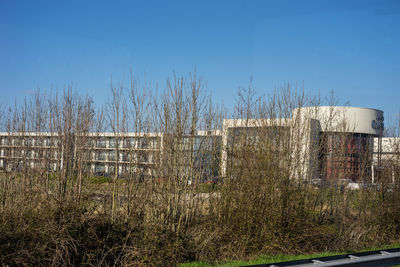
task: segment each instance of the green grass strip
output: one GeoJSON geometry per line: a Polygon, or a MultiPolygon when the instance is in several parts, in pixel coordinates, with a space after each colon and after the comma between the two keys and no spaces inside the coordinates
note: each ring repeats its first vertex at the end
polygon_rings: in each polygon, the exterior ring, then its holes
{"type": "Polygon", "coordinates": [[[360,251],[331,252],[327,252],[314,254],[290,255],[285,255],[281,254],[279,255],[262,255],[253,260],[248,261],[244,261],[240,260],[212,265],[205,262],[198,261],[200,262],[184,263],[177,266],[181,267],[212,267],[210,266],[219,267],[225,267],[242,266],[260,264],[269,264],[286,261],[290,261],[321,257],[333,256],[337,255],[353,253],[370,251],[387,249],[400,247],[400,243],[390,245],[360,250],[360,251]]]}

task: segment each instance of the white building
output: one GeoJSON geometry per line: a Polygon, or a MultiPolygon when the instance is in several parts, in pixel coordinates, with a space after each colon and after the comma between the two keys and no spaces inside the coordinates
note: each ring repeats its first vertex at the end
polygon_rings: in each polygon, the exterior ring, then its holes
{"type": "MultiPolygon", "coordinates": [[[[229,141],[233,136],[249,129],[260,132],[264,129],[279,129],[280,136],[273,138],[286,138],[291,155],[287,161],[293,178],[334,180],[339,179],[348,179],[359,182],[363,181],[367,182],[371,181],[371,173],[374,145],[374,139],[382,136],[384,125],[383,111],[366,108],[330,106],[306,107],[294,109],[291,118],[263,119],[233,119],[224,121],[222,137],[225,150],[222,153],[222,161],[221,174],[225,176],[229,163],[229,141]]],[[[231,145],[237,145],[233,141],[231,145]]]]}
{"type": "Polygon", "coordinates": [[[66,165],[65,159],[84,158],[85,171],[97,174],[110,174],[115,172],[117,167],[120,175],[130,171],[139,171],[146,175],[152,175],[152,171],[166,156],[168,139],[176,143],[173,149],[190,153],[200,150],[201,145],[209,150],[199,156],[188,155],[187,159],[194,158],[202,163],[198,166],[211,166],[212,171],[203,172],[213,176],[226,176],[228,168],[232,168],[233,157],[229,150],[237,146],[241,135],[251,139],[257,144],[262,142],[262,138],[267,138],[272,153],[278,153],[289,150],[287,161],[278,164],[289,165],[292,178],[333,180],[342,179],[350,179],[357,182],[372,182],[376,180],[375,170],[380,163],[380,156],[387,158],[386,153],[393,150],[393,145],[386,145],[389,139],[383,139],[383,146],[378,145],[384,129],[383,111],[367,108],[327,106],[295,108],[290,118],[246,119],[225,119],[221,131],[198,131],[195,136],[184,136],[179,141],[161,133],[90,133],[80,137],[75,136],[73,142],[67,145],[66,140],[54,133],[0,133],[0,168],[7,170],[18,170],[28,167],[45,167],[49,170],[56,171],[66,165]],[[214,154],[211,164],[211,154],[214,154]],[[378,153],[381,149],[383,154],[378,153]]]}

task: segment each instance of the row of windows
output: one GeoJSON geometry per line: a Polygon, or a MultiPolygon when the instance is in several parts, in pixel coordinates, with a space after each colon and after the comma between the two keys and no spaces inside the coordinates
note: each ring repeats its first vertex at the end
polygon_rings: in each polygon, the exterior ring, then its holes
{"type": "MultiPolygon", "coordinates": [[[[56,151],[40,150],[29,150],[9,149],[11,150],[4,149],[0,149],[0,157],[5,158],[9,157],[13,158],[17,158],[38,159],[57,159],[61,154],[56,151]]],[[[122,161],[133,162],[152,162],[154,157],[152,153],[148,153],[142,152],[138,153],[134,153],[120,152],[118,160],[122,161]]],[[[109,161],[114,161],[117,159],[116,155],[117,155],[116,151],[99,151],[101,152],[91,153],[90,160],[109,161]]]]}
{"type": "Polygon", "coordinates": [[[8,137],[1,137],[0,140],[0,145],[5,146],[10,146],[8,145],[15,146],[39,146],[37,147],[43,146],[48,147],[57,145],[57,139],[53,137],[54,138],[46,137],[33,138],[15,137],[10,138],[8,137]]]}
{"type": "MultiPolygon", "coordinates": [[[[160,145],[160,137],[127,137],[119,139],[111,137],[109,138],[93,138],[85,143],[85,147],[90,148],[90,147],[99,148],[116,148],[114,147],[125,148],[150,149],[158,149],[160,145]]],[[[29,146],[41,147],[54,146],[58,144],[59,140],[55,137],[4,137],[0,137],[0,146],[24,146],[31,147],[29,146]]],[[[174,137],[173,142],[182,144],[182,149],[190,149],[192,144],[195,150],[200,149],[200,147],[207,147],[211,148],[216,146],[220,146],[221,140],[221,136],[200,137],[196,136],[197,137],[183,137],[180,141],[175,138],[174,137]]]]}
{"type": "MultiPolygon", "coordinates": [[[[10,137],[0,137],[0,145],[5,146],[11,145],[14,146],[55,146],[58,142],[57,138],[43,137],[36,138],[16,137],[8,138],[10,137]]],[[[126,138],[118,143],[119,147],[132,148],[157,148],[159,143],[157,138],[126,138]]],[[[117,144],[117,138],[103,138],[94,141],[90,141],[85,144],[87,148],[93,146],[100,148],[114,148],[117,144]]]]}
{"type": "Polygon", "coordinates": [[[25,169],[26,168],[47,168],[48,171],[57,171],[59,167],[59,164],[55,161],[46,162],[40,161],[34,161],[30,160],[26,161],[26,160],[9,161],[4,159],[0,159],[0,167],[1,169],[5,169],[9,171],[21,171],[25,169]]]}
{"type": "Polygon", "coordinates": [[[86,143],[86,147],[91,147],[93,146],[97,148],[113,148],[117,147],[122,148],[128,148],[149,149],[154,149],[158,148],[159,143],[159,139],[155,138],[124,138],[123,140],[119,140],[115,138],[103,138],[94,141],[90,141],[86,143]]]}
{"type": "MultiPolygon", "coordinates": [[[[120,151],[118,160],[120,161],[131,162],[152,162],[153,160],[153,154],[151,153],[133,153],[121,152],[120,151]]],[[[101,151],[92,154],[92,160],[107,161],[113,161],[117,160],[117,155],[116,151],[109,151],[111,152],[105,151],[101,151]]]]}
{"type": "Polygon", "coordinates": [[[17,149],[1,149],[0,152],[0,156],[3,157],[15,157],[36,158],[52,158],[56,159],[60,154],[55,150],[27,150],[21,149],[23,150],[17,149]]]}

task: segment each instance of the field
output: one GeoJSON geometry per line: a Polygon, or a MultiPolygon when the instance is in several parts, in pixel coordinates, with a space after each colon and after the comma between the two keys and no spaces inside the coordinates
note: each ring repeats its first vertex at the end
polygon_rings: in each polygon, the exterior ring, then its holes
{"type": "Polygon", "coordinates": [[[104,177],[85,177],[79,201],[70,189],[61,200],[57,194],[58,174],[54,173],[42,180],[33,173],[1,174],[1,191],[0,261],[2,265],[147,265],[173,265],[186,262],[198,262],[181,266],[206,266],[223,262],[232,262],[224,266],[233,266],[248,263],[262,263],[308,257],[310,253],[324,253],[328,255],[336,251],[358,250],[399,243],[400,209],[397,204],[400,195],[398,190],[385,192],[375,189],[351,191],[334,188],[319,188],[291,183],[284,188],[274,188],[267,197],[260,192],[256,196],[254,188],[262,188],[262,183],[255,187],[256,180],[244,180],[239,184],[192,185],[154,182],[130,182],[126,180],[113,181],[104,177]],[[249,262],[233,260],[239,260],[254,259],[249,262]]]}
{"type": "MultiPolygon", "coordinates": [[[[372,139],[349,138],[347,121],[341,121],[339,133],[332,142],[339,145],[328,152],[300,116],[293,116],[291,128],[276,125],[283,118],[292,118],[292,111],[303,106],[311,106],[317,111],[320,100],[288,86],[272,95],[257,97],[251,86],[239,90],[237,103],[232,113],[212,103],[211,95],[204,88],[203,80],[194,73],[186,77],[171,77],[157,99],[133,80],[129,89],[113,83],[109,101],[104,109],[97,109],[92,99],[67,89],[62,94],[52,97],[37,93],[23,105],[6,107],[0,117],[0,124],[4,135],[1,139],[1,161],[5,172],[0,174],[0,266],[80,266],[171,266],[191,262],[203,262],[209,264],[256,259],[262,255],[262,260],[274,255],[298,255],[344,251],[354,251],[400,243],[400,209],[399,152],[391,159],[385,158],[374,186],[363,186],[358,190],[351,190],[340,184],[340,179],[350,178],[369,183],[372,160],[372,139]],[[223,129],[224,118],[239,118],[243,125],[257,121],[261,123],[258,128],[238,127],[227,133],[226,144],[210,139],[199,138],[198,131],[209,133],[223,129]],[[315,184],[313,178],[322,178],[326,174],[319,164],[332,163],[330,169],[331,183],[315,184]],[[144,149],[149,141],[142,133],[161,133],[154,150],[144,149]],[[91,175],[100,164],[107,164],[109,177],[91,175]],[[128,140],[128,132],[132,133],[132,147],[120,146],[128,140]],[[365,153],[360,153],[362,144],[368,148],[365,153]],[[49,138],[40,134],[44,132],[51,133],[49,138]],[[329,161],[319,160],[329,156],[329,161]],[[38,137],[33,142],[32,134],[38,137]]],[[[328,119],[334,121],[336,114],[331,114],[328,119]]]]}

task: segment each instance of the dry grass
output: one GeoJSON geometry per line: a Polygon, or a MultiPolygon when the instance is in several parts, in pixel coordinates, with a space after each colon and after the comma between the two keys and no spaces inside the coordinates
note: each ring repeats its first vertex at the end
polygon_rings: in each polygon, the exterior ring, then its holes
{"type": "MultiPolygon", "coordinates": [[[[191,217],[186,227],[176,228],[182,215],[177,212],[174,218],[167,218],[168,201],[161,185],[137,184],[138,191],[131,204],[131,214],[127,213],[126,202],[122,202],[117,211],[116,221],[111,220],[111,207],[110,198],[94,199],[86,194],[80,203],[76,203],[73,199],[67,200],[60,206],[56,199],[35,189],[23,194],[14,191],[12,198],[8,195],[1,214],[0,239],[0,264],[6,265],[168,265],[197,260],[210,262],[231,259],[243,259],[262,254],[286,254],[352,250],[398,242],[400,210],[395,204],[400,198],[399,192],[387,192],[384,200],[380,191],[345,191],[307,187],[299,189],[297,184],[289,185],[289,201],[283,206],[281,193],[271,197],[251,196],[237,192],[233,194],[221,185],[212,193],[201,193],[197,197],[203,199],[198,204],[196,217],[191,217]],[[334,200],[334,206],[327,205],[334,200]],[[152,187],[155,192],[148,192],[152,187]],[[225,202],[229,196],[229,203],[225,202]]],[[[177,207],[179,211],[185,211],[187,204],[183,197],[177,207]]],[[[111,195],[112,187],[109,191],[104,193],[111,195]]]]}
{"type": "MultiPolygon", "coordinates": [[[[292,173],[303,169],[302,157],[294,154],[292,144],[288,138],[289,131],[263,125],[258,136],[246,134],[234,141],[234,146],[223,147],[229,156],[227,172],[222,183],[210,188],[200,183],[187,184],[188,178],[202,180],[205,169],[219,165],[219,161],[196,166],[196,160],[202,152],[211,154],[211,159],[221,159],[221,151],[214,147],[194,149],[196,131],[221,129],[223,117],[242,118],[245,122],[253,118],[290,118],[293,108],[320,103],[314,98],[307,99],[303,93],[292,93],[289,86],[275,95],[257,98],[251,87],[239,91],[235,112],[228,114],[214,105],[208,92],[203,92],[204,84],[194,73],[186,77],[174,77],[168,80],[165,90],[156,98],[148,94],[148,83],[142,91],[132,81],[128,97],[120,86],[112,86],[113,100],[106,111],[95,111],[91,98],[83,98],[69,90],[50,99],[38,94],[33,101],[28,101],[21,107],[10,108],[7,117],[0,118],[0,124],[7,132],[26,131],[40,132],[45,130],[57,133],[59,152],[63,148],[61,171],[50,172],[44,163],[42,169],[30,169],[26,163],[21,170],[0,174],[0,265],[45,266],[67,266],[74,265],[172,266],[178,263],[197,260],[209,262],[249,258],[262,254],[286,254],[352,250],[399,242],[400,226],[400,191],[398,185],[389,190],[385,183],[378,188],[349,191],[334,187],[316,188],[309,184],[310,177],[302,175],[293,180],[292,173]],[[164,133],[163,154],[154,158],[153,176],[161,180],[142,179],[138,169],[125,180],[119,179],[117,171],[108,179],[85,176],[83,163],[85,155],[83,148],[74,153],[73,147],[84,147],[88,131],[98,132],[105,128],[119,135],[127,131],[142,132],[150,131],[164,133]],[[191,148],[183,154],[181,149],[186,139],[191,148]]],[[[292,140],[304,140],[299,127],[299,137],[290,132],[292,140]]],[[[20,163],[10,156],[8,162],[20,163]]],[[[113,165],[118,170],[118,156],[113,165]]],[[[25,155],[26,162],[30,160],[29,155],[25,155]]]]}

